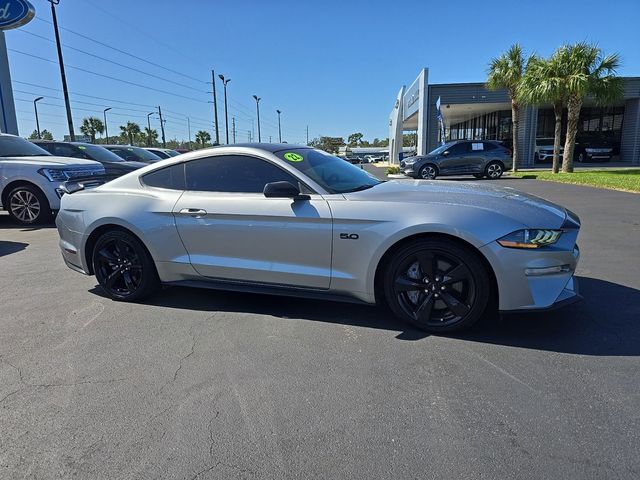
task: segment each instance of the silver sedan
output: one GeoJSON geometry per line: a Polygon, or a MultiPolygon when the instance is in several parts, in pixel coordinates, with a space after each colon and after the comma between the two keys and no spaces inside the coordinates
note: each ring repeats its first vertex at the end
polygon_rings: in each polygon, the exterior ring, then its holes
{"type": "Polygon", "coordinates": [[[56,220],[63,258],[71,269],[93,276],[113,300],[134,301],[152,294],[165,284],[386,304],[397,316],[427,331],[454,331],[471,326],[492,305],[502,311],[544,310],[580,299],[573,275],[580,255],[576,243],[580,226],[579,219],[565,208],[510,188],[454,182],[412,181],[380,181],[342,159],[314,149],[283,144],[246,144],[202,150],[160,161],[93,189],[69,184],[56,220]]]}

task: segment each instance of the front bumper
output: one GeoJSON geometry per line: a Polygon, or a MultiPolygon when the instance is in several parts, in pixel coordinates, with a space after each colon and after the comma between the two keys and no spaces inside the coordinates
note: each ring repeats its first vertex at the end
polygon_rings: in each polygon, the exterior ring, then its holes
{"type": "MultiPolygon", "coordinates": [[[[580,253],[577,245],[572,249],[546,249],[538,251],[504,248],[495,241],[482,247],[481,251],[489,261],[495,273],[499,297],[499,311],[504,312],[518,312],[553,309],[580,300],[577,284],[574,273],[579,261],[580,253]]],[[[568,232],[567,237],[572,236],[568,232]]]]}
{"type": "MultiPolygon", "coordinates": [[[[539,152],[538,155],[538,162],[552,162],[553,160],[553,153],[539,152]]],[[[559,155],[559,159],[562,160],[563,156],[562,152],[559,155]]]]}

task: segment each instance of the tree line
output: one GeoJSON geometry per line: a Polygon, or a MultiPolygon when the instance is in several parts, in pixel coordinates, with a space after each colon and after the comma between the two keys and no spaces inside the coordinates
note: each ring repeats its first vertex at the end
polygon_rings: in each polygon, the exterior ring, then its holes
{"type": "Polygon", "coordinates": [[[586,97],[592,97],[599,106],[609,105],[622,97],[624,86],[623,80],[615,74],[621,65],[619,54],[606,55],[595,45],[581,42],[576,44],[560,46],[550,57],[546,58],[533,54],[526,59],[520,44],[513,44],[508,51],[490,62],[486,85],[490,90],[506,89],[511,99],[513,143],[513,170],[517,171],[519,159],[518,148],[519,119],[521,106],[551,104],[555,114],[553,173],[558,173],[560,166],[559,162],[563,111],[567,108],[567,123],[565,144],[563,149],[562,172],[573,172],[573,158],[580,112],[583,103],[586,97]]]}

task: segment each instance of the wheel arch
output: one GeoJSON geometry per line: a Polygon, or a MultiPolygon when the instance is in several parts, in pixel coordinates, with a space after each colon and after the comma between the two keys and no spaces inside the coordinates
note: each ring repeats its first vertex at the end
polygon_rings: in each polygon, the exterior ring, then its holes
{"type": "Polygon", "coordinates": [[[21,180],[14,180],[9,183],[5,186],[0,194],[0,202],[6,210],[6,204],[7,198],[10,192],[17,187],[22,186],[27,186],[35,188],[41,192],[45,198],[47,198],[46,193],[37,184],[27,180],[19,179],[21,180]]]}
{"type": "Polygon", "coordinates": [[[113,223],[108,223],[97,226],[89,235],[85,243],[84,248],[85,263],[89,274],[91,275],[95,274],[92,261],[94,249],[98,239],[105,233],[112,231],[120,231],[131,235],[139,241],[149,255],[153,259],[148,247],[140,237],[140,236],[130,229],[122,225],[113,223]]]}
{"type": "Polygon", "coordinates": [[[491,294],[489,306],[498,305],[499,293],[496,275],[494,270],[486,256],[474,245],[468,241],[452,234],[440,232],[423,232],[410,235],[398,240],[386,249],[376,266],[374,277],[374,292],[376,304],[380,304],[384,302],[384,294],[382,284],[382,278],[386,267],[395,252],[405,245],[418,239],[445,239],[450,242],[453,242],[468,249],[478,257],[484,266],[491,280],[491,294]]]}

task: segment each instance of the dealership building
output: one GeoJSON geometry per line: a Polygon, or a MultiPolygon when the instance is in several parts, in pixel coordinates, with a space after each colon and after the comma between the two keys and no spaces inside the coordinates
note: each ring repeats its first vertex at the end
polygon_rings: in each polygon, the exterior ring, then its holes
{"type": "MultiPolygon", "coordinates": [[[[389,145],[391,162],[396,163],[402,150],[402,136],[405,131],[417,132],[417,155],[424,155],[440,145],[443,132],[446,141],[460,139],[501,140],[510,145],[512,138],[511,109],[510,98],[505,90],[490,91],[481,83],[428,84],[428,69],[423,69],[413,83],[407,88],[403,85],[398,93],[389,120],[389,145]],[[439,119],[437,105],[439,100],[442,124],[439,119]]],[[[605,107],[599,106],[590,98],[585,99],[580,115],[578,138],[597,139],[613,146],[616,161],[636,165],[640,164],[640,77],[624,77],[624,95],[617,103],[605,107]]],[[[555,119],[552,106],[521,106],[519,129],[519,156],[523,165],[533,165],[536,139],[553,138],[555,119]]],[[[566,120],[563,124],[563,137],[566,129],[566,120]]]]}

